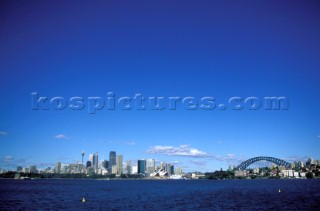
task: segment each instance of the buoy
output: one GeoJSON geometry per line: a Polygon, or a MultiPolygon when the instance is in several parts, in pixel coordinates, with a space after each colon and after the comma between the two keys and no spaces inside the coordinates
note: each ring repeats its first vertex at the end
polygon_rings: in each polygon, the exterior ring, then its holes
{"type": "Polygon", "coordinates": [[[279,190],[279,194],[281,192],[280,188],[279,190]]]}
{"type": "Polygon", "coordinates": [[[83,196],[82,200],[83,204],[85,202],[85,198],[83,196]]]}

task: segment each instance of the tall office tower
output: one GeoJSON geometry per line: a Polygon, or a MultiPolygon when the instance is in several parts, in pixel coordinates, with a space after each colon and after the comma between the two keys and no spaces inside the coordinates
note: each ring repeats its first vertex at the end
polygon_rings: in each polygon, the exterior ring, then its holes
{"type": "Polygon", "coordinates": [[[131,174],[137,174],[138,173],[138,169],[137,165],[133,165],[131,169],[132,169],[131,174]]]}
{"type": "Polygon", "coordinates": [[[306,161],[306,165],[311,165],[315,164],[314,159],[311,157],[309,157],[307,163],[306,161]]]}
{"type": "Polygon", "coordinates": [[[118,155],[116,158],[117,171],[117,175],[121,175],[123,172],[123,156],[122,155],[118,155]]]}
{"type": "Polygon", "coordinates": [[[117,166],[118,165],[113,165],[111,168],[111,172],[110,170],[111,174],[117,174],[117,169],[118,171],[117,166]]]}
{"type": "Polygon", "coordinates": [[[93,154],[89,154],[89,161],[91,162],[91,166],[93,166],[93,154]]]}
{"type": "Polygon", "coordinates": [[[104,160],[104,168],[107,169],[109,168],[109,161],[108,160],[104,160]]]}
{"type": "Polygon", "coordinates": [[[59,174],[61,171],[61,162],[57,162],[54,169],[54,172],[59,174]]]}
{"type": "Polygon", "coordinates": [[[116,165],[116,152],[114,151],[110,151],[109,156],[109,166],[111,169],[113,165],[116,165]]]}
{"type": "Polygon", "coordinates": [[[97,172],[98,168],[98,153],[94,154],[90,154],[89,157],[89,161],[91,162],[91,166],[93,167],[96,172],[97,172]]]}
{"type": "Polygon", "coordinates": [[[107,165],[108,161],[106,160],[101,160],[99,163],[99,169],[107,169],[107,167],[108,163],[107,165]]]}
{"type": "Polygon", "coordinates": [[[164,163],[162,162],[160,162],[160,169],[164,170],[164,163]]]}
{"type": "Polygon", "coordinates": [[[299,161],[299,167],[303,168],[305,166],[303,162],[301,161],[299,161]]]}
{"type": "Polygon", "coordinates": [[[84,162],[84,157],[85,153],[83,149],[82,151],[82,165],[84,162]]]}
{"type": "Polygon", "coordinates": [[[183,172],[182,173],[182,168],[181,167],[177,167],[175,170],[175,174],[177,174],[181,175],[183,172]]]}
{"type": "Polygon", "coordinates": [[[86,164],[86,168],[93,166],[92,165],[91,161],[89,159],[86,164]]]}
{"type": "Polygon", "coordinates": [[[170,169],[170,173],[173,174],[174,174],[175,170],[174,172],[174,165],[171,165],[170,169]]]}
{"type": "Polygon", "coordinates": [[[94,167],[97,173],[98,169],[98,151],[95,155],[94,153],[93,160],[93,167],[94,167]]]}
{"type": "Polygon", "coordinates": [[[37,167],[33,165],[33,166],[28,167],[30,168],[30,173],[38,173],[37,167]]]}
{"type": "Polygon", "coordinates": [[[155,160],[153,159],[148,159],[146,162],[146,167],[147,165],[146,169],[148,174],[150,174],[154,172],[155,170],[155,160]]]}
{"type": "Polygon", "coordinates": [[[138,168],[138,174],[145,174],[146,170],[146,160],[138,160],[137,164],[138,168]]]}
{"type": "Polygon", "coordinates": [[[171,176],[171,166],[168,162],[165,166],[165,169],[169,176],[170,174],[171,176]]]}
{"type": "Polygon", "coordinates": [[[131,160],[128,160],[126,164],[126,173],[128,174],[132,174],[131,160]]]}

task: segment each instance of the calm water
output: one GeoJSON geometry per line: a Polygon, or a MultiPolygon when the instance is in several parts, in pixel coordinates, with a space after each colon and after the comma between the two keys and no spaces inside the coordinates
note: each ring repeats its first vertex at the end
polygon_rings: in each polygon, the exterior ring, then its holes
{"type": "Polygon", "coordinates": [[[76,210],[86,209],[105,210],[117,209],[126,210],[155,210],[168,209],[187,210],[191,209],[218,210],[267,210],[271,209],[282,210],[320,210],[320,180],[229,180],[219,181],[207,180],[203,181],[199,180],[162,180],[160,181],[142,180],[59,180],[47,179],[49,180],[32,180],[28,181],[14,180],[0,180],[0,210],[33,209],[50,209],[59,210],[63,209],[76,210]],[[84,196],[86,200],[84,204],[81,201],[84,196]]]}

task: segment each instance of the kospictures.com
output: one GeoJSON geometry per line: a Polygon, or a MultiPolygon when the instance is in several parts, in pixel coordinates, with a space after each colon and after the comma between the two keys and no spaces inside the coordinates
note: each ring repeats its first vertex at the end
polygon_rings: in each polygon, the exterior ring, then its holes
{"type": "Polygon", "coordinates": [[[84,97],[76,96],[67,98],[59,96],[52,97],[40,96],[36,91],[31,94],[31,104],[32,110],[63,110],[67,109],[74,110],[87,110],[89,114],[94,114],[99,110],[105,109],[108,110],[114,110],[118,109],[123,110],[176,110],[180,109],[191,110],[224,110],[228,109],[233,110],[257,110],[261,109],[266,110],[289,110],[289,101],[287,97],[278,97],[274,96],[262,97],[232,97],[228,98],[227,103],[217,103],[217,99],[211,96],[207,96],[199,98],[190,96],[186,96],[182,97],[178,96],[172,96],[168,97],[160,96],[144,96],[140,93],[136,93],[133,97],[125,96],[117,97],[114,92],[107,92],[105,97],[94,96],[84,97]]]}

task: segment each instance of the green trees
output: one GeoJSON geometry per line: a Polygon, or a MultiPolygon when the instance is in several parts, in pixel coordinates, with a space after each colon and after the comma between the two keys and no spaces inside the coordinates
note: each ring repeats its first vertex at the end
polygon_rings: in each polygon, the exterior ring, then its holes
{"type": "Polygon", "coordinates": [[[313,173],[311,172],[307,172],[306,174],[306,178],[310,179],[313,178],[313,173]]]}

